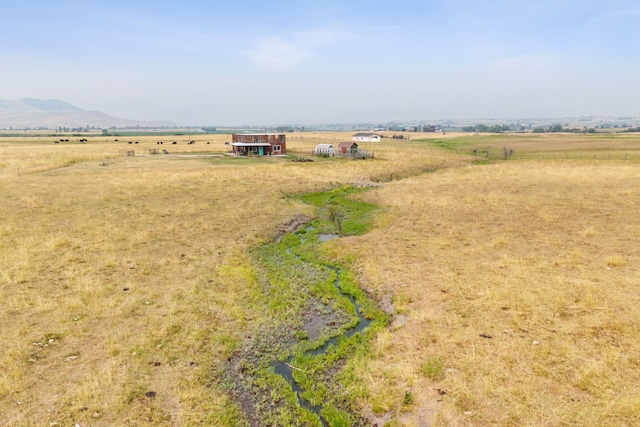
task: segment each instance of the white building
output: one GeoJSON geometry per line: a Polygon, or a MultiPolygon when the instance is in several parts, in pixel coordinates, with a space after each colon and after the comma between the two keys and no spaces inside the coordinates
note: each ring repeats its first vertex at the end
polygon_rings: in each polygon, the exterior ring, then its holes
{"type": "Polygon", "coordinates": [[[362,132],[364,133],[357,133],[353,135],[353,141],[370,142],[377,142],[381,141],[381,135],[373,133],[366,133],[362,132]]]}
{"type": "Polygon", "coordinates": [[[330,144],[318,144],[313,151],[314,156],[315,155],[323,156],[333,156],[334,154],[334,147],[330,144]]]}

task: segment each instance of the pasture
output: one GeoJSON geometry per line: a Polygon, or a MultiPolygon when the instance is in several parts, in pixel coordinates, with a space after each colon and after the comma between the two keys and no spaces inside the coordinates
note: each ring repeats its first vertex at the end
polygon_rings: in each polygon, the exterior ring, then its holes
{"type": "MultiPolygon", "coordinates": [[[[130,146],[126,137],[89,136],[87,142],[53,143],[55,137],[0,137],[0,195],[3,205],[0,226],[0,423],[19,426],[42,425],[247,425],[224,380],[228,360],[268,319],[269,302],[250,250],[273,239],[288,221],[314,212],[298,195],[348,184],[377,186],[357,198],[382,208],[368,233],[325,242],[322,255],[348,266],[363,290],[393,315],[391,324],[371,339],[371,350],[348,361],[349,379],[344,386],[371,424],[398,426],[445,425],[637,425],[640,421],[640,326],[638,276],[640,264],[640,177],[640,136],[520,135],[487,136],[412,134],[412,140],[361,144],[377,156],[370,160],[320,159],[305,164],[285,158],[236,158],[225,156],[230,135],[185,136],[176,145],[166,144],[170,137],[144,136],[130,146]],[[478,159],[473,150],[500,152],[505,145],[516,153],[510,160],[478,159]],[[150,148],[168,149],[169,155],[143,154],[150,148]],[[136,156],[122,155],[131,148],[136,156]]],[[[287,133],[288,154],[307,158],[316,144],[348,140],[350,133],[287,133]]]]}

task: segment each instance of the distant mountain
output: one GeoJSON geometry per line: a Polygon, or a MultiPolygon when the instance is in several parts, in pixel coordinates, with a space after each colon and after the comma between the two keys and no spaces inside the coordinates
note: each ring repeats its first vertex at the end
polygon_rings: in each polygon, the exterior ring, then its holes
{"type": "Polygon", "coordinates": [[[45,127],[49,128],[66,127],[70,128],[90,126],[99,128],[120,127],[175,127],[174,123],[167,121],[143,121],[114,117],[98,111],[89,111],[60,100],[52,99],[42,99],[24,98],[17,100],[0,100],[0,128],[32,128],[45,127]]]}

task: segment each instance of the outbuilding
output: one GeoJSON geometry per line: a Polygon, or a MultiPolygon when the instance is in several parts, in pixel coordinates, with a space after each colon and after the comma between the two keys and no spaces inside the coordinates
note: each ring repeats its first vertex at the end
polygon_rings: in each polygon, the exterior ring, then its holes
{"type": "Polygon", "coordinates": [[[333,156],[334,154],[334,147],[330,144],[318,144],[313,151],[313,154],[319,156],[333,156]]]}
{"type": "Polygon", "coordinates": [[[350,141],[343,141],[345,142],[340,142],[338,145],[338,152],[340,155],[347,156],[351,156],[358,152],[358,144],[354,142],[350,141]]]}

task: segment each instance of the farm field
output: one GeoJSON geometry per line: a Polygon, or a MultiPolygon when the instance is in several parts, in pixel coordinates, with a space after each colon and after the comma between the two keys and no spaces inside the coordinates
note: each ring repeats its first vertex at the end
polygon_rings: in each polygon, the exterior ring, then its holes
{"type": "MultiPolygon", "coordinates": [[[[271,306],[252,249],[274,240],[293,219],[317,213],[300,195],[350,185],[369,187],[353,198],[379,207],[369,232],[323,242],[322,255],[348,268],[367,295],[391,315],[389,324],[371,338],[368,351],[358,353],[347,362],[350,375],[342,385],[368,424],[396,426],[591,425],[637,425],[640,421],[640,323],[639,304],[640,236],[640,136],[411,134],[411,140],[361,144],[376,155],[366,161],[329,158],[301,164],[286,158],[236,158],[225,156],[230,135],[182,136],[177,145],[157,145],[158,136],[137,138],[139,145],[102,136],[56,144],[51,137],[0,138],[0,195],[3,207],[0,228],[0,412],[6,425],[167,425],[247,425],[249,421],[228,384],[229,361],[258,330],[268,328],[271,306]],[[515,153],[508,161],[499,159],[505,145],[515,153]],[[148,149],[167,149],[170,155],[148,155],[148,149]]],[[[287,133],[287,150],[294,157],[308,157],[317,143],[336,143],[351,138],[349,133],[287,133]]]]}

